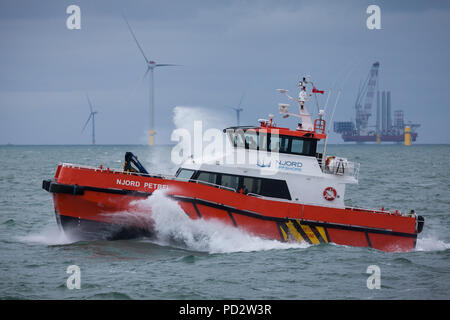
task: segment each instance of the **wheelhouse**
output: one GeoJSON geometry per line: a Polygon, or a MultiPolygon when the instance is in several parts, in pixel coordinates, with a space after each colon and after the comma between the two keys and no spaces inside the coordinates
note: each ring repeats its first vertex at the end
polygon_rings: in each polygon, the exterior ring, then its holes
{"type": "Polygon", "coordinates": [[[294,131],[284,128],[279,128],[273,127],[269,128],[255,127],[231,127],[224,130],[226,132],[230,142],[235,148],[243,148],[251,150],[259,150],[263,151],[305,156],[318,157],[317,148],[318,141],[323,138],[324,135],[309,131],[294,131]]]}

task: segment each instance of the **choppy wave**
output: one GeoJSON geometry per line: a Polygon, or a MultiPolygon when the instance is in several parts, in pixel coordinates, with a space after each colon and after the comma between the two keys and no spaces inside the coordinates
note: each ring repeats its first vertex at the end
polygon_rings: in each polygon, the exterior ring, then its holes
{"type": "Polygon", "coordinates": [[[62,231],[59,228],[56,224],[54,225],[50,225],[46,227],[40,231],[23,236],[18,236],[17,239],[19,241],[34,244],[55,245],[59,245],[70,244],[76,241],[72,239],[62,231]]]}
{"type": "Polygon", "coordinates": [[[450,244],[436,238],[418,238],[417,240],[416,247],[415,251],[440,251],[450,249],[450,244]]]}

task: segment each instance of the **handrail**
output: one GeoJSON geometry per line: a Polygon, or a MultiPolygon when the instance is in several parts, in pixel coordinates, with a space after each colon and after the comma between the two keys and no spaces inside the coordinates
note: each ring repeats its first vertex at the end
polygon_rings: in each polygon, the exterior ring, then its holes
{"type": "Polygon", "coordinates": [[[267,196],[262,195],[253,193],[246,193],[245,195],[251,196],[263,199],[270,200],[285,202],[293,202],[295,201],[291,200],[283,198],[279,198],[267,196]]]}
{"type": "Polygon", "coordinates": [[[215,187],[220,189],[224,189],[235,192],[237,191],[236,189],[229,187],[213,183],[200,180],[189,179],[174,177],[173,181],[174,180],[178,180],[181,181],[190,182],[199,183],[215,187]]]}
{"type": "Polygon", "coordinates": [[[387,211],[383,209],[378,209],[364,208],[360,208],[356,207],[346,206],[345,208],[346,210],[357,211],[362,211],[374,213],[385,214],[393,215],[410,216],[418,216],[414,213],[412,214],[410,213],[403,213],[399,211],[387,211]]]}
{"type": "MultiPolygon", "coordinates": [[[[360,167],[360,163],[347,160],[346,164],[347,164],[344,168],[344,173],[340,176],[352,176],[358,179],[360,167]]],[[[338,175],[340,174],[336,174],[329,170],[325,164],[325,160],[321,159],[319,160],[318,158],[318,162],[321,167],[323,173],[328,174],[334,175],[338,175]]]]}

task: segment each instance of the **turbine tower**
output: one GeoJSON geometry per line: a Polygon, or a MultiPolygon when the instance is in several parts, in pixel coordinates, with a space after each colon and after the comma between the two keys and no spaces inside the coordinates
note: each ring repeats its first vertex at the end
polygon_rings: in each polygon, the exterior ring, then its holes
{"type": "Polygon", "coordinates": [[[143,79],[149,74],[150,81],[149,104],[149,113],[150,117],[149,126],[149,145],[154,145],[154,137],[155,133],[154,126],[154,78],[153,73],[154,69],[158,67],[173,66],[179,66],[175,64],[159,64],[154,61],[148,59],[144,52],[135,35],[125,15],[123,17],[137,46],[144,58],[147,68],[144,74],[143,79]]]}
{"type": "Polygon", "coordinates": [[[241,105],[245,94],[246,93],[242,94],[241,98],[237,107],[229,107],[232,109],[235,111],[236,111],[237,122],[237,126],[240,126],[240,112],[244,111],[243,110],[243,108],[241,108],[241,105]]]}
{"type": "Polygon", "coordinates": [[[97,111],[93,111],[92,105],[88,95],[86,94],[88,102],[90,109],[90,114],[82,130],[82,132],[84,131],[88,124],[91,119],[92,119],[92,144],[95,145],[95,116],[98,112],[97,111]]]}

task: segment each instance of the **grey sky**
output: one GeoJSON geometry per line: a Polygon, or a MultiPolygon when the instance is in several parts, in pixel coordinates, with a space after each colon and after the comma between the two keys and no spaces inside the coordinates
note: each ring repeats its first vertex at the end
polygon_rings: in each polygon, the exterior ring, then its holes
{"type": "MultiPolygon", "coordinates": [[[[168,143],[173,126],[173,110],[176,105],[209,108],[225,126],[232,125],[233,112],[224,106],[236,104],[245,91],[241,124],[256,124],[256,119],[277,113],[277,102],[287,102],[274,89],[285,88],[293,93],[299,75],[310,74],[318,88],[326,90],[352,70],[351,75],[343,85],[343,92],[334,120],[348,120],[355,117],[353,108],[359,82],[365,78],[373,61],[380,61],[380,89],[391,89],[393,109],[403,109],[407,119],[420,123],[418,143],[450,143],[447,123],[450,119],[449,61],[450,1],[172,1],[10,1],[0,0],[0,144],[90,144],[90,131],[80,132],[89,114],[85,95],[87,91],[99,113],[96,119],[97,144],[124,144],[145,143],[148,124],[148,80],[141,81],[146,66],[120,14],[125,13],[148,57],[159,63],[176,63],[184,66],[156,69],[155,74],[155,94],[157,143],[168,143]],[[374,3],[381,7],[381,30],[367,30],[366,25],[366,7],[374,3]],[[81,30],[67,30],[66,25],[66,9],[71,3],[81,7],[81,30]]],[[[276,115],[277,125],[292,126],[295,120],[284,120],[276,115]]],[[[338,135],[332,134],[330,142],[343,142],[338,135]]]]}

